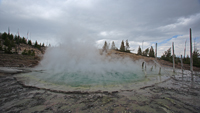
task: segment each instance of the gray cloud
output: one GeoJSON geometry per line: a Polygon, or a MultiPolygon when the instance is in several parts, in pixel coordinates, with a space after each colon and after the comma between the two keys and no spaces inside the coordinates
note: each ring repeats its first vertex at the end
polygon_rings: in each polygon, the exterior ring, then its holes
{"type": "MultiPolygon", "coordinates": [[[[0,32],[7,31],[7,28],[10,27],[12,33],[16,34],[18,28],[22,36],[26,36],[27,31],[31,32],[31,38],[34,40],[44,41],[48,41],[53,44],[57,44],[62,42],[61,39],[66,38],[66,40],[73,38],[73,35],[82,37],[83,38],[89,37],[98,42],[98,40],[123,40],[127,39],[136,43],[133,44],[140,44],[143,40],[149,44],[144,47],[148,47],[152,45],[152,42],[160,42],[166,39],[168,39],[176,35],[187,35],[189,32],[189,28],[192,28],[193,33],[194,33],[193,37],[200,37],[200,25],[200,4],[199,0],[185,0],[179,1],[169,0],[165,1],[155,0],[151,1],[141,0],[140,1],[136,0],[89,0],[80,1],[76,0],[61,0],[57,1],[53,0],[42,0],[44,1],[36,0],[32,1],[28,0],[1,0],[0,3],[0,32]],[[80,27],[81,29],[77,28],[80,27]]],[[[137,50],[138,45],[129,45],[137,50]]]]}

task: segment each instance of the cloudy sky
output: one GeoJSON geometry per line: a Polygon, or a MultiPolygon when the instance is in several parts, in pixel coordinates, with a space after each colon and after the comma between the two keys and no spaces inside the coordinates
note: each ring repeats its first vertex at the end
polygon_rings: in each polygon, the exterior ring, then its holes
{"type": "Polygon", "coordinates": [[[20,36],[23,36],[27,38],[27,31],[28,33],[28,38],[34,41],[44,42],[45,44],[58,45],[63,42],[63,38],[66,41],[75,39],[78,37],[82,40],[86,40],[90,39],[95,41],[97,47],[102,48],[104,41],[110,42],[115,41],[116,46],[119,48],[122,40],[129,40],[131,50],[135,49],[136,53],[140,44],[141,48],[143,43],[143,50],[151,46],[154,47],[156,42],[158,43],[158,56],[162,55],[164,51],[171,47],[171,43],[175,42],[175,54],[179,56],[179,55],[183,54],[185,43],[187,40],[187,54],[189,54],[189,28],[192,28],[193,45],[195,41],[196,48],[200,50],[200,0],[0,0],[0,33],[7,32],[9,27],[12,34],[16,35],[19,29],[20,36]]]}

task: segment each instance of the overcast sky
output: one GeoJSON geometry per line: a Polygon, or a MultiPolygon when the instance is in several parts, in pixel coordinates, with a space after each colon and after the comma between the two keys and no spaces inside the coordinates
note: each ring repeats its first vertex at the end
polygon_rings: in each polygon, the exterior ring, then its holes
{"type": "Polygon", "coordinates": [[[151,46],[154,47],[156,42],[158,43],[158,56],[160,56],[170,47],[173,41],[175,44],[175,54],[178,56],[183,54],[186,39],[187,41],[187,53],[189,56],[189,28],[192,28],[192,36],[195,41],[196,48],[200,50],[200,0],[0,0],[0,33],[7,32],[9,27],[12,34],[16,35],[19,29],[20,36],[27,38],[27,32],[29,33],[28,38],[34,41],[37,40],[46,44],[49,43],[52,45],[58,45],[63,42],[63,39],[68,40],[72,40],[77,37],[82,40],[86,40],[90,39],[95,41],[97,47],[101,48],[105,40],[110,43],[114,40],[117,47],[119,48],[122,40],[129,40],[131,50],[134,49],[136,53],[139,46],[142,46],[142,41],[144,41],[143,46],[143,50],[151,46]]]}

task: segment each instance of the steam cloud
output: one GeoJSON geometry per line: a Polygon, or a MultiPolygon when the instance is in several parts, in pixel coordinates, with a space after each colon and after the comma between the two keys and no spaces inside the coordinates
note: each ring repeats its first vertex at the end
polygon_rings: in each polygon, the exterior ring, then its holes
{"type": "Polygon", "coordinates": [[[140,79],[144,77],[141,67],[137,62],[133,62],[133,60],[129,58],[122,58],[110,56],[106,56],[106,54],[100,55],[99,50],[95,45],[95,41],[85,36],[84,31],[80,32],[74,32],[75,29],[72,28],[72,30],[66,33],[68,38],[62,40],[63,43],[56,47],[48,47],[43,58],[43,59],[37,69],[44,70],[44,73],[35,76],[48,81],[73,85],[78,85],[93,84],[97,85],[104,84],[108,84],[126,82],[140,79]]]}
{"type": "Polygon", "coordinates": [[[73,81],[77,82],[80,86],[82,84],[86,84],[89,82],[92,84],[102,81],[100,82],[104,84],[108,81],[113,83],[116,82],[120,82],[123,80],[128,81],[131,79],[135,79],[138,77],[144,77],[142,76],[138,76],[138,74],[142,75],[141,67],[139,66],[129,58],[117,58],[110,56],[106,56],[106,54],[100,55],[99,50],[92,44],[85,41],[86,42],[78,41],[74,41],[74,40],[69,43],[65,44],[61,44],[60,46],[56,47],[51,47],[47,49],[43,59],[41,62],[41,65],[36,68],[44,70],[46,71],[44,72],[49,74],[40,76],[44,79],[59,83],[73,84],[73,81]]]}

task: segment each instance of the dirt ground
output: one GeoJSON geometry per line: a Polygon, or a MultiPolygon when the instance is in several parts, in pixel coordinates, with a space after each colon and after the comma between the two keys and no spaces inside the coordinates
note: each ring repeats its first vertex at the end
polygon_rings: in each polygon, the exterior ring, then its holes
{"type": "Polygon", "coordinates": [[[40,57],[34,56],[23,55],[13,54],[0,54],[0,67],[33,67],[37,65],[38,65],[38,64],[41,59],[40,57]]]}

